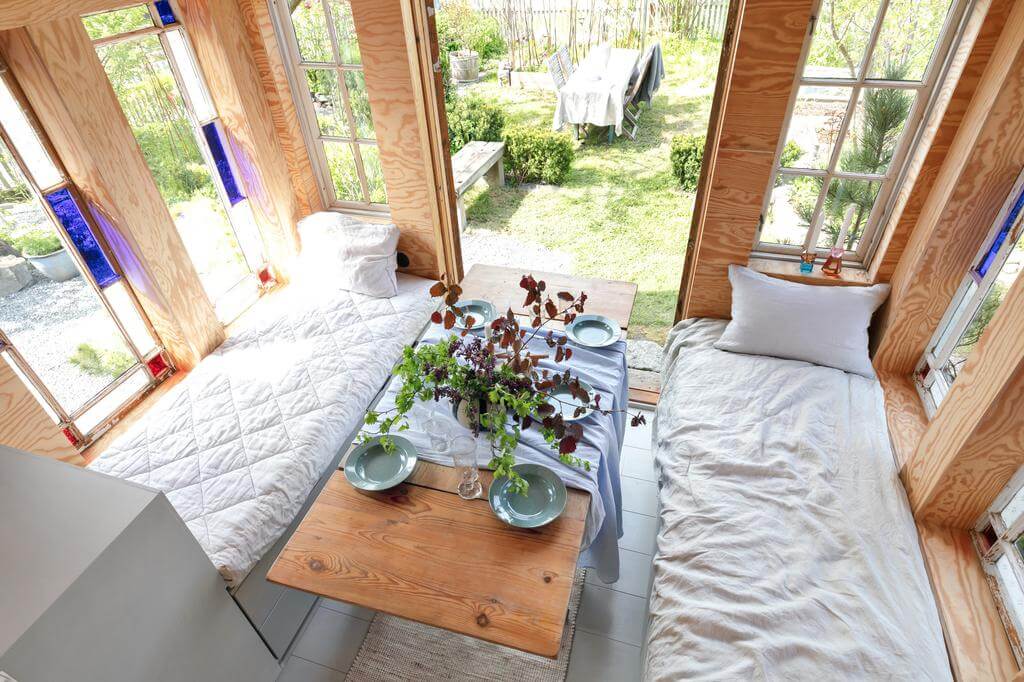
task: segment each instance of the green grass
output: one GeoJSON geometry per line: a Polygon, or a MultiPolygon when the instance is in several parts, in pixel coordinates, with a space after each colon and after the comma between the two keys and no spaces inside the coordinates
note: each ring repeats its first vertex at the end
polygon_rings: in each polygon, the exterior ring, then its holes
{"type": "MultiPolygon", "coordinates": [[[[577,275],[636,281],[640,289],[631,321],[631,335],[663,342],[673,320],[693,202],[693,193],[683,192],[672,174],[668,151],[672,135],[685,132],[702,132],[706,129],[720,44],[705,41],[676,43],[666,49],[666,76],[651,108],[644,110],[637,142],[623,137],[608,145],[604,128],[596,130],[578,148],[569,176],[561,186],[522,186],[490,190],[481,182],[465,196],[470,231],[486,230],[573,255],[577,275]]],[[[472,90],[502,103],[511,125],[551,126],[556,97],[552,92],[504,89],[491,80],[474,85],[472,90]]]]}

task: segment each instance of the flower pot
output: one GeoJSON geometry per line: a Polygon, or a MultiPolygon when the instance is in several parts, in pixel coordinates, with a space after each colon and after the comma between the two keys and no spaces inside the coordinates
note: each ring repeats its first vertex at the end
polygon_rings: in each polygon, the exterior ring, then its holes
{"type": "MultiPolygon", "coordinates": [[[[471,431],[473,430],[473,425],[470,420],[466,402],[460,399],[458,402],[452,404],[452,414],[460,425],[471,431]]],[[[482,403],[480,407],[481,412],[486,411],[486,406],[482,403]]],[[[506,415],[505,423],[507,424],[507,413],[506,415]]]]}
{"type": "Polygon", "coordinates": [[[479,56],[477,52],[470,50],[451,51],[449,54],[452,78],[456,81],[461,82],[467,82],[477,80],[479,76],[479,56]]]}
{"type": "Polygon", "coordinates": [[[76,277],[80,274],[73,259],[66,249],[63,248],[55,252],[41,256],[24,256],[32,266],[49,279],[56,281],[65,281],[76,277]]]}

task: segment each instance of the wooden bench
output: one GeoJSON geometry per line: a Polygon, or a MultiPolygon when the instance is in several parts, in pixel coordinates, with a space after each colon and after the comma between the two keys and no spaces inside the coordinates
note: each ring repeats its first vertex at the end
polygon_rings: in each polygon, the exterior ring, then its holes
{"type": "Polygon", "coordinates": [[[466,191],[478,180],[486,174],[490,187],[504,186],[504,178],[503,155],[505,146],[503,142],[493,142],[471,141],[452,157],[453,182],[457,199],[457,208],[459,228],[462,229],[467,222],[463,197],[466,191]]]}

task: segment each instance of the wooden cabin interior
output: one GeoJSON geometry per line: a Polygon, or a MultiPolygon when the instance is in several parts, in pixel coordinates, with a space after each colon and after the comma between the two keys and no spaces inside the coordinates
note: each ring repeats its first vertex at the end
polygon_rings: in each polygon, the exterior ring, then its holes
{"type": "MultiPolygon", "coordinates": [[[[452,160],[434,0],[0,0],[0,185],[12,167],[24,179],[37,213],[53,224],[73,270],[124,343],[128,360],[116,379],[98,388],[56,386],[14,329],[0,328],[0,680],[455,680],[505,676],[535,680],[828,679],[1024,680],[1024,411],[1024,281],[1010,277],[1024,225],[1024,4],[1006,0],[953,0],[916,76],[868,68],[892,0],[862,3],[874,16],[854,78],[816,71],[810,53],[830,0],[729,0],[688,240],[656,256],[680,264],[681,280],[658,389],[630,382],[625,348],[637,284],[520,267],[464,266],[462,191],[452,160]],[[910,111],[872,172],[843,170],[840,142],[854,124],[845,121],[823,160],[784,162],[793,112],[813,88],[842,89],[852,120],[858,99],[895,93],[910,111]],[[216,209],[176,208],[142,148],[133,106],[111,83],[135,75],[132,49],[159,51],[154,92],[182,106],[185,144],[175,182],[196,183],[216,209]],[[320,131],[304,77],[316,69],[344,82],[345,122],[320,131]],[[801,182],[814,186],[813,215],[798,226],[804,244],[773,239],[772,230],[795,215],[776,200],[801,182]],[[324,34],[297,38],[288,19],[301,3],[321,14],[324,34]],[[197,241],[228,239],[232,257],[212,265],[196,256],[197,241]],[[330,176],[338,162],[352,165],[353,199],[330,176]],[[848,239],[854,205],[842,192],[871,194],[848,239]]],[[[19,254],[0,251],[0,285],[30,276],[19,254]]]]}

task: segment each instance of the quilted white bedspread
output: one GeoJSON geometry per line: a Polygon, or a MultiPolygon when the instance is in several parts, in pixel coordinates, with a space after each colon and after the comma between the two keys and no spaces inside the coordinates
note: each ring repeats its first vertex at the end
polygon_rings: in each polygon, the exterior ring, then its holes
{"type": "Polygon", "coordinates": [[[654,569],[645,669],[646,680],[714,679],[775,680],[951,680],[936,607],[928,582],[911,513],[890,450],[880,385],[872,379],[796,361],[729,353],[711,347],[724,330],[724,321],[688,320],[678,324],[669,337],[662,393],[655,423],[655,453],[660,481],[660,523],[654,569]]]}
{"type": "Polygon", "coordinates": [[[228,339],[161,399],[147,415],[113,443],[90,468],[163,491],[228,583],[239,583],[293,520],[319,478],[361,420],[369,403],[387,379],[404,346],[414,341],[428,320],[431,308],[428,280],[399,275],[399,294],[391,298],[374,298],[341,290],[326,291],[295,284],[268,301],[246,330],[228,339]]]}

